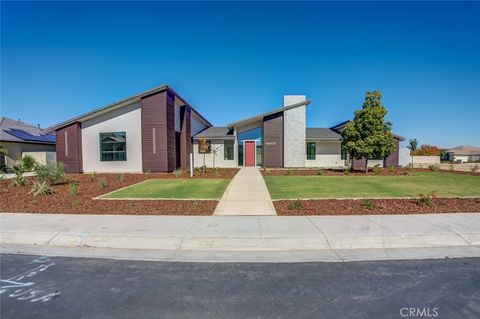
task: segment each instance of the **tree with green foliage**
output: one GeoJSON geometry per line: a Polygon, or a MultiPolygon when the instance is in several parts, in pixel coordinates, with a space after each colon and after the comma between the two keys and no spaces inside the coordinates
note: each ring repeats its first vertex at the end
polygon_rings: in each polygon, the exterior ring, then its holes
{"type": "Polygon", "coordinates": [[[409,142],[409,146],[407,146],[411,151],[412,152],[416,151],[418,146],[418,142],[416,138],[412,139],[410,139],[409,142]]]}
{"type": "Polygon", "coordinates": [[[378,91],[372,92],[366,92],[365,100],[362,109],[354,111],[354,119],[346,124],[341,133],[342,139],[342,148],[350,154],[351,166],[351,170],[353,170],[353,159],[366,159],[365,168],[365,172],[368,173],[368,159],[377,158],[384,158],[390,155],[395,149],[395,142],[391,131],[392,123],[384,120],[387,113],[386,108],[382,106],[381,100],[382,94],[378,91]]]}

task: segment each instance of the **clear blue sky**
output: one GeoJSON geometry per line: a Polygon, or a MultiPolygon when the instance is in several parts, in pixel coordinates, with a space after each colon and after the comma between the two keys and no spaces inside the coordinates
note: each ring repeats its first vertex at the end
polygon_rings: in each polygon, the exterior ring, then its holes
{"type": "Polygon", "coordinates": [[[217,126],[280,106],[283,94],[305,94],[313,100],[308,110],[307,125],[313,127],[327,127],[352,117],[354,109],[361,107],[365,90],[381,89],[384,104],[389,110],[388,118],[394,123],[394,132],[409,138],[416,137],[421,142],[447,147],[463,144],[480,145],[480,3],[378,3],[311,3],[254,3],[170,3],[152,2],[134,3],[116,2],[96,3],[49,2],[1,2],[1,115],[47,126],[166,82],[217,126]]]}

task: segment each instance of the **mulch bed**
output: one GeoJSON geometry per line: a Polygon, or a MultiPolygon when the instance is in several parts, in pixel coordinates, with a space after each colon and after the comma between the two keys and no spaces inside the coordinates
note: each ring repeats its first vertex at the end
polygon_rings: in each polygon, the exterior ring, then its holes
{"type": "MultiPolygon", "coordinates": [[[[34,213],[95,214],[119,214],[142,215],[211,215],[219,201],[213,200],[137,200],[133,201],[123,200],[108,201],[104,200],[93,200],[93,198],[118,189],[149,179],[167,179],[176,178],[173,173],[152,173],[148,174],[96,174],[94,181],[91,174],[67,174],[65,183],[53,186],[55,194],[34,197],[30,192],[34,178],[28,178],[28,186],[11,187],[11,180],[0,181],[0,211],[5,212],[34,213]],[[76,196],[70,195],[70,183],[76,183],[78,188],[76,196]],[[99,181],[105,181],[106,186],[102,187],[99,181]],[[123,182],[119,179],[123,175],[123,182]]],[[[237,173],[239,169],[221,169],[213,170],[209,169],[205,174],[199,174],[193,178],[231,178],[237,173]]],[[[188,173],[178,178],[189,178],[188,173]]]]}
{"type": "Polygon", "coordinates": [[[442,213],[480,212],[480,198],[434,198],[431,206],[416,203],[415,199],[372,199],[370,200],[374,207],[370,209],[368,209],[362,205],[363,199],[355,200],[351,199],[339,200],[332,199],[318,200],[281,200],[273,202],[278,215],[288,216],[311,215],[365,215],[388,214],[394,214],[398,215],[405,214],[442,213]],[[293,208],[300,206],[300,208],[293,208]]]}
{"type": "MultiPolygon", "coordinates": [[[[396,176],[407,175],[413,172],[433,172],[429,169],[415,168],[411,169],[403,168],[387,169],[389,168],[379,168],[376,174],[371,168],[366,174],[364,170],[356,170],[353,172],[349,172],[347,173],[342,170],[324,169],[302,169],[304,168],[296,169],[260,169],[263,176],[335,176],[342,176],[346,175],[353,176],[396,176]]],[[[440,170],[440,172],[445,173],[451,173],[465,175],[469,175],[480,176],[480,172],[470,172],[446,170],[440,170]]]]}

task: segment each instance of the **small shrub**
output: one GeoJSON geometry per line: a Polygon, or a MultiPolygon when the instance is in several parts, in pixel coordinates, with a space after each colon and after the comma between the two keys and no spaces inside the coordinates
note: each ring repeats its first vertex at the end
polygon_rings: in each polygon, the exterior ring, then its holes
{"type": "Polygon", "coordinates": [[[14,165],[12,169],[15,176],[14,177],[12,180],[12,186],[15,187],[19,186],[23,186],[27,184],[27,179],[23,175],[25,171],[22,165],[14,165]]]}
{"type": "Polygon", "coordinates": [[[96,172],[94,171],[90,173],[90,180],[93,182],[97,181],[96,180],[96,172]]]}
{"type": "Polygon", "coordinates": [[[388,165],[388,171],[391,173],[396,173],[397,169],[394,165],[390,165],[389,167],[388,165]]]}
{"type": "Polygon", "coordinates": [[[24,155],[26,156],[22,157],[21,164],[24,169],[29,172],[33,170],[35,166],[36,162],[34,158],[30,155],[24,155]]]}
{"type": "Polygon", "coordinates": [[[269,176],[271,173],[269,169],[265,168],[263,170],[265,175],[269,176]]]}
{"type": "Polygon", "coordinates": [[[348,169],[344,169],[343,172],[344,175],[346,176],[350,175],[350,170],[348,169]]]}
{"type": "Polygon", "coordinates": [[[36,165],[35,170],[36,176],[36,180],[41,183],[41,182],[45,182],[49,185],[53,185],[62,183],[65,179],[65,167],[62,162],[55,163],[57,164],[36,165]]]}
{"type": "Polygon", "coordinates": [[[286,174],[287,176],[291,176],[294,175],[294,170],[292,169],[287,169],[286,174]]]}
{"type": "Polygon", "coordinates": [[[77,207],[78,205],[79,207],[81,203],[80,200],[75,200],[72,202],[72,206],[77,207]]]}
{"type": "Polygon", "coordinates": [[[374,209],[376,207],[374,203],[371,199],[365,199],[363,200],[361,205],[367,209],[370,210],[374,209]]]}
{"type": "Polygon", "coordinates": [[[215,177],[219,177],[221,175],[219,169],[218,168],[214,168],[214,170],[213,174],[215,177]]]}
{"type": "Polygon", "coordinates": [[[437,198],[434,192],[429,193],[431,194],[419,194],[417,198],[415,200],[416,205],[427,206],[429,207],[433,205],[433,201],[437,198]]]}
{"type": "Polygon", "coordinates": [[[375,175],[379,175],[381,171],[380,167],[377,165],[375,165],[372,169],[373,174],[375,175]]]}
{"type": "Polygon", "coordinates": [[[48,185],[46,181],[38,182],[40,181],[35,181],[32,188],[30,192],[34,196],[39,196],[53,194],[54,192],[52,188],[48,185]]]}
{"type": "Polygon", "coordinates": [[[480,171],[480,167],[479,164],[475,164],[475,165],[470,167],[471,172],[476,173],[479,169],[480,171]]]}
{"type": "Polygon", "coordinates": [[[107,182],[105,178],[99,178],[98,180],[98,184],[102,189],[108,186],[107,182]]]}
{"type": "Polygon", "coordinates": [[[438,172],[440,168],[438,164],[433,164],[435,165],[431,165],[430,164],[429,169],[434,172],[438,172]]]}
{"type": "Polygon", "coordinates": [[[145,172],[144,175],[144,179],[148,179],[150,177],[151,171],[149,170],[145,172]]]}
{"type": "Polygon", "coordinates": [[[303,207],[303,205],[301,201],[299,200],[297,200],[295,201],[288,206],[288,209],[291,210],[298,209],[302,209],[303,207]]]}
{"type": "Polygon", "coordinates": [[[182,173],[182,170],[180,169],[175,169],[173,173],[174,173],[175,177],[177,178],[181,177],[182,173]]]}
{"type": "Polygon", "coordinates": [[[124,174],[122,173],[117,175],[117,180],[121,183],[125,182],[124,181],[124,174]]]}
{"type": "Polygon", "coordinates": [[[72,196],[76,196],[78,193],[78,185],[75,183],[70,183],[69,186],[70,195],[72,196]]]}
{"type": "Polygon", "coordinates": [[[452,164],[449,165],[449,170],[452,171],[454,171],[454,165],[452,164]]]}
{"type": "Polygon", "coordinates": [[[325,173],[324,172],[321,168],[320,170],[318,170],[316,174],[319,176],[321,176],[325,173]]]}

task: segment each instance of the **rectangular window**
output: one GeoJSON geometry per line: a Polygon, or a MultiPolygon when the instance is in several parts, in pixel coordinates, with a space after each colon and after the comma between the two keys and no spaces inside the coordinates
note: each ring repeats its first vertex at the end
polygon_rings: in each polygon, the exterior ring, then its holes
{"type": "Polygon", "coordinates": [[[203,146],[201,140],[199,140],[198,145],[198,153],[201,154],[210,154],[211,152],[211,142],[210,140],[206,140],[204,145],[203,146]]]}
{"type": "Polygon", "coordinates": [[[234,141],[232,140],[224,140],[224,160],[233,160],[234,158],[234,141]]]}
{"type": "Polygon", "coordinates": [[[65,150],[65,156],[68,156],[68,132],[66,131],[64,132],[65,150]]]}
{"type": "Polygon", "coordinates": [[[308,142],[307,145],[307,160],[315,160],[316,158],[316,143],[314,142],[308,142]]]}
{"type": "Polygon", "coordinates": [[[347,160],[347,154],[346,150],[342,149],[341,150],[341,160],[347,160]]]}
{"type": "Polygon", "coordinates": [[[109,133],[100,133],[100,161],[126,161],[126,132],[113,132],[109,133]]]}

